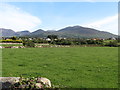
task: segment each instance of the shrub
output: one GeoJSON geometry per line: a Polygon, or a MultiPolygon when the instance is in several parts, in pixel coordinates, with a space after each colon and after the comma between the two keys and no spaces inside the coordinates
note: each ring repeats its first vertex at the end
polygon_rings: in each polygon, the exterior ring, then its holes
{"type": "Polygon", "coordinates": [[[34,42],[27,40],[29,41],[23,41],[23,46],[30,47],[35,47],[35,46],[34,42]]]}
{"type": "Polygon", "coordinates": [[[22,43],[22,40],[16,40],[8,39],[6,40],[1,40],[0,42],[9,43],[22,43]]]}
{"type": "Polygon", "coordinates": [[[117,41],[111,41],[107,43],[106,42],[105,46],[115,47],[119,46],[118,45],[117,41]]]}

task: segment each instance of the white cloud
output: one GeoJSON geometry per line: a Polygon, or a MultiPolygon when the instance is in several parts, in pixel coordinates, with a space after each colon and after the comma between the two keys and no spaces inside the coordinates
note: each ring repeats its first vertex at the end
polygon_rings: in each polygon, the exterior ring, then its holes
{"type": "Polygon", "coordinates": [[[118,34],[118,14],[115,14],[117,15],[107,17],[102,19],[103,20],[100,20],[90,23],[82,25],[83,26],[97,29],[102,31],[106,31],[116,34],[118,34]]]}
{"type": "Polygon", "coordinates": [[[41,24],[41,20],[39,18],[32,15],[26,12],[25,12],[19,8],[14,6],[10,5],[4,3],[3,5],[3,2],[0,6],[0,28],[3,28],[12,29],[16,31],[28,30],[32,30],[33,29],[39,25],[41,24]]]}

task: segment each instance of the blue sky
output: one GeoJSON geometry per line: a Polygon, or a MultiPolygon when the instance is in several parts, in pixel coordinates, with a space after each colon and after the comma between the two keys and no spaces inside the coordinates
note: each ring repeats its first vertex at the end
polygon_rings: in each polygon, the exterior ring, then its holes
{"type": "Polygon", "coordinates": [[[2,3],[0,9],[0,17],[3,18],[4,16],[4,19],[2,23],[0,23],[1,26],[0,27],[5,28],[10,28],[16,31],[28,30],[33,31],[38,30],[36,29],[53,30],[58,30],[65,27],[70,26],[78,25],[86,27],[94,28],[103,31],[107,31],[112,33],[117,34],[118,30],[117,22],[118,18],[117,19],[118,11],[118,3],[116,2],[9,2],[5,3],[2,3]],[[10,24],[7,23],[10,22],[10,24]]]}

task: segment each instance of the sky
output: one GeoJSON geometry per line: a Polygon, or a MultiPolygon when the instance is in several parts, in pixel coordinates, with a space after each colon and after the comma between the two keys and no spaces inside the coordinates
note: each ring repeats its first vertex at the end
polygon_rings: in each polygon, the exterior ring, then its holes
{"type": "Polygon", "coordinates": [[[68,26],[75,26],[77,25],[85,27],[93,28],[101,31],[105,31],[110,32],[114,34],[118,34],[118,2],[95,2],[95,0],[87,0],[87,2],[1,2],[0,5],[0,28],[2,28],[11,29],[15,31],[19,31],[28,30],[32,32],[38,29],[49,30],[58,30],[64,28],[68,26]]]}

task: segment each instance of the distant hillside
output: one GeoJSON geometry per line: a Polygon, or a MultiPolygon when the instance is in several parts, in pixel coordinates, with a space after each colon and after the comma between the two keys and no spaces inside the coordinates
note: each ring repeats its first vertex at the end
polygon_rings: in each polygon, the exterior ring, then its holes
{"type": "Polygon", "coordinates": [[[27,31],[24,31],[16,32],[16,35],[19,36],[29,35],[30,33],[30,32],[26,30],[27,31]]]}
{"type": "Polygon", "coordinates": [[[8,29],[0,28],[0,32],[2,32],[2,36],[4,37],[11,36],[15,36],[16,32],[12,31],[14,30],[8,29]]]}
{"type": "Polygon", "coordinates": [[[74,26],[72,27],[68,27],[61,29],[57,31],[52,31],[54,30],[50,31],[45,31],[41,29],[35,31],[30,33],[29,31],[14,32],[14,31],[10,29],[0,29],[1,30],[2,30],[2,35],[5,36],[22,36],[37,37],[41,37],[41,38],[49,36],[47,35],[55,34],[53,35],[58,35],[58,37],[74,38],[107,38],[116,37],[118,36],[111,33],[102,31],[100,31],[95,29],[89,28],[78,26],[74,26]]]}
{"type": "Polygon", "coordinates": [[[2,36],[5,37],[18,36],[23,36],[31,34],[30,33],[30,32],[26,30],[27,31],[24,31],[16,32],[11,29],[8,29],[0,28],[0,32],[2,32],[2,36]]]}
{"type": "Polygon", "coordinates": [[[58,31],[57,32],[62,36],[68,37],[72,37],[75,38],[73,37],[78,38],[104,38],[117,37],[117,36],[111,33],[97,30],[95,29],[89,28],[78,26],[74,26],[72,27],[67,27],[62,29],[58,31]]]}
{"type": "Polygon", "coordinates": [[[44,35],[45,31],[41,29],[37,30],[29,34],[30,37],[44,37],[44,35]]]}

